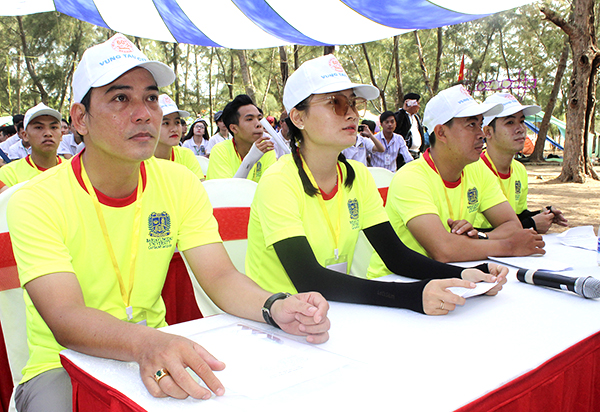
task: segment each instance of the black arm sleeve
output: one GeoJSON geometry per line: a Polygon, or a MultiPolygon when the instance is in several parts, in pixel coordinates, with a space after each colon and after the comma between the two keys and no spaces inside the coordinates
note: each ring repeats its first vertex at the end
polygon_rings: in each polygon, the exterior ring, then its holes
{"type": "Polygon", "coordinates": [[[391,272],[400,275],[418,279],[426,279],[461,278],[461,273],[465,268],[445,264],[428,258],[414,251],[406,246],[399,238],[389,222],[384,222],[365,229],[364,233],[371,244],[391,272]]]}
{"type": "Polygon", "coordinates": [[[517,215],[524,229],[531,228],[532,228],[537,231],[537,228],[535,222],[532,217],[540,213],[542,211],[538,211],[532,212],[526,209],[521,213],[517,215]]]}
{"type": "Polygon", "coordinates": [[[282,240],[274,244],[273,246],[278,257],[293,284],[299,292],[318,291],[327,299],[335,301],[401,308],[405,308],[423,313],[423,305],[422,300],[423,290],[429,280],[424,280],[417,282],[380,282],[359,278],[327,269],[319,264],[305,236],[299,236],[282,240]]]}

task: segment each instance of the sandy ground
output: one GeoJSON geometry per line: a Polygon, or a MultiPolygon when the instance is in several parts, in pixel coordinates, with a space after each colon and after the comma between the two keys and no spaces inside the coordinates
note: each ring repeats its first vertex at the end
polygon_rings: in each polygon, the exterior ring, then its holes
{"type": "MultiPolygon", "coordinates": [[[[561,172],[561,164],[525,165],[528,172],[529,182],[528,210],[538,210],[547,205],[558,207],[569,221],[569,226],[575,226],[592,225],[596,231],[600,222],[600,182],[588,178],[585,184],[565,183],[558,183],[553,181],[561,172]]],[[[558,233],[567,229],[553,224],[548,233],[558,233]]]]}

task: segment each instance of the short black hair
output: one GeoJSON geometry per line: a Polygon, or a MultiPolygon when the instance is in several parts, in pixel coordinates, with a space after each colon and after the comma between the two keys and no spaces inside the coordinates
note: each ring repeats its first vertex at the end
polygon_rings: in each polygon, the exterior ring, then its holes
{"type": "Polygon", "coordinates": [[[17,132],[24,129],[24,124],[22,121],[16,124],[16,128],[17,132]]]}
{"type": "Polygon", "coordinates": [[[390,117],[394,117],[394,113],[391,111],[384,111],[380,116],[380,123],[382,123],[388,119],[390,117]]]}
{"type": "MultiPolygon", "coordinates": [[[[436,137],[434,132],[433,130],[429,133],[429,137],[430,147],[434,147],[436,142],[436,137]]],[[[447,122],[443,124],[448,127],[452,126],[454,119],[454,118],[449,119],[447,122]]]]}
{"type": "Polygon", "coordinates": [[[366,119],[363,119],[360,124],[367,125],[373,134],[374,132],[375,134],[376,124],[374,121],[366,119]]]}
{"type": "Polygon", "coordinates": [[[239,125],[239,108],[243,106],[249,105],[253,105],[258,108],[249,96],[245,94],[240,94],[235,97],[232,101],[227,104],[223,110],[221,118],[229,131],[229,132],[233,133],[230,128],[231,124],[239,125]]]}
{"type": "Polygon", "coordinates": [[[404,101],[409,100],[415,100],[419,101],[421,97],[419,94],[411,92],[404,95],[404,101]]]}
{"type": "Polygon", "coordinates": [[[69,120],[68,120],[63,117],[61,120],[61,122],[65,122],[69,127],[70,125],[70,124],[69,120]]]}
{"type": "Polygon", "coordinates": [[[18,125],[18,123],[20,123],[24,121],[24,115],[22,114],[15,114],[17,115],[13,115],[12,119],[13,121],[13,125],[18,125]]]}

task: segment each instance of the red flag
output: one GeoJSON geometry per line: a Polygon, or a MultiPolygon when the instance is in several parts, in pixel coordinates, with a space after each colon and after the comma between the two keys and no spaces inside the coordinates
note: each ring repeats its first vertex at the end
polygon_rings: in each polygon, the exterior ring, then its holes
{"type": "Polygon", "coordinates": [[[464,80],[464,70],[465,66],[464,61],[464,56],[463,54],[459,71],[458,79],[458,82],[460,82],[464,80]]]}

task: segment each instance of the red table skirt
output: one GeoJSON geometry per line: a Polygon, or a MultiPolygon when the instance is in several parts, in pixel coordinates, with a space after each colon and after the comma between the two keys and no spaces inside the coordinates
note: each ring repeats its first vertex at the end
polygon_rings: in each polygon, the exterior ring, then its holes
{"type": "Polygon", "coordinates": [[[532,411],[549,412],[571,412],[600,411],[600,331],[561,353],[533,370],[459,409],[458,412],[473,412],[477,411],[500,412],[528,412],[532,411]]]}
{"type": "MultiPolygon", "coordinates": [[[[473,402],[459,409],[458,412],[587,412],[600,411],[600,332],[571,347],[532,371],[487,394],[473,402]]],[[[98,412],[140,412],[144,410],[121,393],[97,380],[77,367],[67,359],[61,356],[61,362],[73,380],[73,389],[74,411],[79,412],[89,411],[98,412]]]]}

